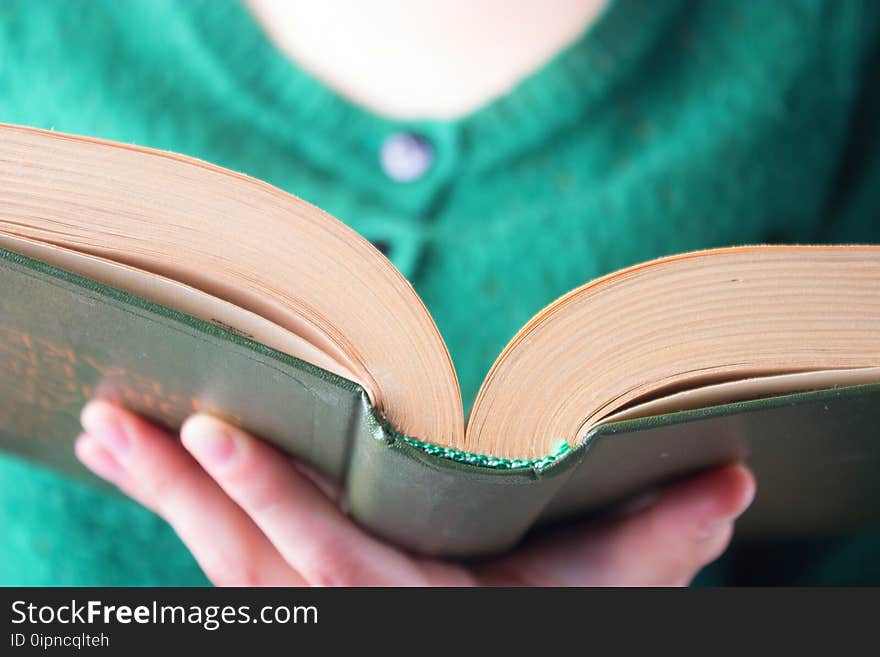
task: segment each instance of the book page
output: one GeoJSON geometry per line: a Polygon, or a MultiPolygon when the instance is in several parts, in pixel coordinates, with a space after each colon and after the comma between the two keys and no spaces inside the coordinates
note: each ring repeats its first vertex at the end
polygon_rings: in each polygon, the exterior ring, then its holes
{"type": "Polygon", "coordinates": [[[854,368],[795,373],[751,378],[721,383],[675,393],[633,405],[612,414],[596,423],[591,428],[614,422],[690,410],[731,403],[802,392],[876,383],[880,382],[880,367],[854,368]]]}
{"type": "Polygon", "coordinates": [[[104,284],[210,323],[304,361],[362,385],[352,372],[301,337],[255,314],[226,301],[171,279],[105,259],[50,244],[8,235],[0,232],[0,247],[104,284]]]}

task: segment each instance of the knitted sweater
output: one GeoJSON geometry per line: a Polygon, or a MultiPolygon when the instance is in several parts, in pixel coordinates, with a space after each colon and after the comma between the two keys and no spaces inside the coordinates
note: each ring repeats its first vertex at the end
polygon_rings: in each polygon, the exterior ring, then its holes
{"type": "MultiPolygon", "coordinates": [[[[83,3],[0,0],[0,120],[179,151],[260,178],[317,204],[381,246],[424,299],[451,351],[467,408],[495,356],[523,323],[559,294],[611,270],[662,255],[708,247],[746,243],[880,241],[880,3],[830,0],[750,1],[614,0],[580,39],[501,98],[456,121],[393,121],[346,101],[302,71],[275,49],[247,11],[236,2],[155,0],[83,3]],[[394,139],[416,146],[418,170],[404,182],[381,156],[394,139]]],[[[0,467],[0,584],[191,584],[205,581],[189,554],[164,523],[136,505],[4,455],[0,467]]],[[[812,548],[809,573],[789,558],[785,577],[818,581],[832,543],[812,548]]],[[[880,550],[859,548],[857,563],[877,574],[880,550]]],[[[735,555],[726,561],[728,576],[737,563],[735,555]]],[[[834,582],[849,581],[835,569],[834,582]]]]}

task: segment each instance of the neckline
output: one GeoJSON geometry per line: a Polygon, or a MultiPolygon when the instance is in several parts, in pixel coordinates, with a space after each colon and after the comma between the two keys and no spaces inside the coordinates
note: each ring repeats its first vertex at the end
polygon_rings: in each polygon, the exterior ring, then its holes
{"type": "Polygon", "coordinates": [[[550,134],[576,122],[590,105],[602,97],[633,69],[636,62],[647,52],[683,0],[610,0],[600,14],[578,39],[525,78],[508,93],[457,119],[401,121],[380,115],[345,98],[303,70],[278,49],[246,6],[237,0],[221,3],[210,0],[191,0],[180,5],[191,17],[190,25],[201,46],[218,92],[240,118],[307,156],[335,175],[341,175],[371,192],[385,196],[409,211],[423,209],[456,172],[483,170],[546,139],[550,134]],[[388,180],[377,166],[377,155],[386,136],[399,131],[413,131],[432,141],[437,157],[430,173],[417,181],[403,184],[388,180]]]}

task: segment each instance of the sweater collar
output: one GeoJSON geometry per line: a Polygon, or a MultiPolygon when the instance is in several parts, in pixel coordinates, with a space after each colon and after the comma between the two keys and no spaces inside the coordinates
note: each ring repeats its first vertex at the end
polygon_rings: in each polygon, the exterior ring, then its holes
{"type": "Polygon", "coordinates": [[[294,153],[364,192],[409,213],[424,213],[458,174],[477,173],[523,153],[577,122],[635,69],[637,63],[650,52],[681,2],[669,0],[613,0],[581,37],[504,96],[457,120],[400,121],[380,116],[340,96],[300,68],[277,49],[247,9],[237,1],[192,0],[181,4],[189,14],[190,28],[203,47],[205,63],[224,103],[234,97],[232,111],[259,131],[288,145],[294,153]],[[380,150],[386,138],[397,132],[411,132],[426,138],[433,147],[433,164],[425,175],[405,184],[388,178],[380,165],[380,150]]]}

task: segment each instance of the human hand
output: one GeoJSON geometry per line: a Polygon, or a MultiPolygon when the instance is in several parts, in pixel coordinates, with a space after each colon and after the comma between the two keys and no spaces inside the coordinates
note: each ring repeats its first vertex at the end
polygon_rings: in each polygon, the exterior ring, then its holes
{"type": "Polygon", "coordinates": [[[649,506],[605,525],[576,525],[526,544],[510,554],[478,564],[466,565],[414,556],[372,537],[340,511],[328,493],[327,483],[272,447],[208,415],[194,415],[183,424],[180,441],[139,417],[99,399],[85,406],[81,419],[85,432],[77,439],[76,454],[87,467],[169,522],[194,556],[210,580],[217,585],[463,586],[468,585],[686,585],[705,564],[719,557],[730,541],[734,521],[754,498],[755,482],[748,469],[739,465],[720,468],[669,487],[649,506]]]}

